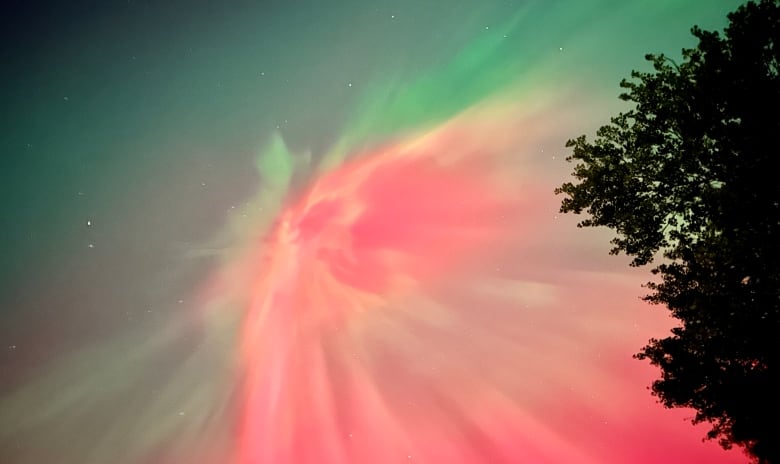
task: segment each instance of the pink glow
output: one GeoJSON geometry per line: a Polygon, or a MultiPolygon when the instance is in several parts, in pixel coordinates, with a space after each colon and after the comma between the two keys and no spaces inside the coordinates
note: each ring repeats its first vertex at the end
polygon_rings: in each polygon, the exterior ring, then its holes
{"type": "Polygon", "coordinates": [[[243,398],[237,462],[246,463],[582,463],[741,462],[738,455],[698,441],[704,432],[682,420],[683,413],[663,410],[644,389],[655,376],[654,370],[630,357],[649,337],[668,329],[670,321],[639,301],[641,274],[609,270],[609,256],[594,265],[579,261],[577,250],[594,238],[554,219],[557,205],[545,178],[510,157],[524,149],[526,134],[509,133],[508,126],[520,127],[523,118],[508,118],[506,130],[481,131],[483,113],[469,112],[427,135],[368,153],[319,178],[282,215],[262,258],[249,266],[255,274],[242,334],[243,398]]]}

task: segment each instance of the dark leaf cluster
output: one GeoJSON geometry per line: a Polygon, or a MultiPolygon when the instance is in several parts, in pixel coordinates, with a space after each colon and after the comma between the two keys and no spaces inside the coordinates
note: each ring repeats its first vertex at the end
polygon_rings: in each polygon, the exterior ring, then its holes
{"type": "Polygon", "coordinates": [[[774,430],[779,415],[776,349],[780,324],[780,184],[777,165],[780,152],[780,0],[748,2],[729,15],[729,24],[723,33],[692,29],[699,46],[684,50],[679,63],[663,55],[647,55],[653,71],[635,72],[620,84],[624,92],[620,97],[634,108],[611,119],[611,123],[599,129],[593,142],[582,136],[568,142],[576,181],[562,184],[555,192],[564,195],[560,211],[587,215],[579,227],[605,226],[616,231],[612,252],[631,255],[633,267],[660,261],[652,270],[657,279],[649,284],[648,301],[665,306],[679,323],[668,338],[652,339],[636,356],[660,367],[662,376],[652,384],[652,392],[667,406],[695,408],[694,422],[711,423],[709,438],[716,439],[725,447],[740,445],[760,463],[780,462],[780,446],[774,430]]]}

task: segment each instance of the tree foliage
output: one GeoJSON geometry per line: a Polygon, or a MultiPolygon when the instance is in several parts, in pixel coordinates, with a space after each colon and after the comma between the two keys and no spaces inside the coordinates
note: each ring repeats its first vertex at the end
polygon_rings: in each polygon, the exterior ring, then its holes
{"type": "Polygon", "coordinates": [[[633,258],[632,266],[647,265],[660,256],[660,263],[651,270],[659,279],[649,284],[648,301],[667,307],[679,324],[667,338],[653,339],[635,356],[661,368],[661,378],[653,383],[652,391],[665,406],[695,408],[694,423],[707,422],[712,426],[707,438],[716,439],[726,448],[739,444],[759,463],[780,463],[774,422],[779,414],[775,351],[780,327],[780,185],[776,163],[780,150],[780,0],[748,2],[729,15],[729,24],[723,34],[692,28],[698,47],[684,50],[680,64],[663,55],[646,55],[653,68],[652,72],[632,72],[631,79],[621,81],[621,99],[632,103],[634,108],[611,119],[611,123],[598,129],[594,142],[583,136],[569,141],[576,183],[565,183],[555,191],[565,195],[560,211],[587,215],[579,227],[605,226],[616,231],[612,253],[624,252],[633,258]]]}

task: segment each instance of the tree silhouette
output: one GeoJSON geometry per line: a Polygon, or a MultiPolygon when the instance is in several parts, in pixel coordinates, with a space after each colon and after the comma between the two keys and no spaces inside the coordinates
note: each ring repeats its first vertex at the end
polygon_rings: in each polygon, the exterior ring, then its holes
{"type": "Polygon", "coordinates": [[[757,463],[780,463],[774,423],[778,415],[779,385],[775,372],[780,318],[780,188],[775,165],[780,147],[780,0],[748,2],[728,15],[729,23],[723,34],[692,28],[698,47],[684,50],[680,64],[663,55],[646,55],[653,67],[653,72],[632,72],[630,80],[623,80],[621,99],[635,104],[631,110],[612,118],[611,123],[598,129],[593,143],[582,136],[566,143],[574,151],[566,160],[576,162],[573,173],[577,183],[564,183],[555,193],[565,195],[560,211],[590,215],[578,224],[582,227],[607,226],[616,232],[611,253],[623,252],[633,257],[632,266],[649,265],[660,253],[662,262],[651,270],[659,279],[647,285],[651,292],[645,300],[665,306],[679,323],[666,338],[652,339],[636,356],[660,367],[662,376],[652,384],[652,391],[666,407],[694,407],[694,423],[707,422],[712,426],[706,438],[718,439],[722,446],[741,445],[757,463]]]}

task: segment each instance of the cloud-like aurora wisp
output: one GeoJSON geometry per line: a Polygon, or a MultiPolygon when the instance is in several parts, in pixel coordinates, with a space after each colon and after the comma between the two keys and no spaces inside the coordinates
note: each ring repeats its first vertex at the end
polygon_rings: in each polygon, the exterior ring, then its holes
{"type": "MultiPolygon", "coordinates": [[[[432,302],[423,305],[418,300],[431,285],[448,283],[466,264],[507,242],[512,214],[517,214],[521,203],[497,173],[491,146],[478,143],[461,130],[463,124],[452,124],[411,142],[381,148],[318,178],[293,206],[283,212],[268,246],[268,256],[252,289],[253,296],[243,330],[248,385],[241,460],[248,462],[313,462],[324,458],[329,462],[377,459],[375,442],[349,440],[349,430],[360,430],[375,421],[389,421],[381,439],[394,448],[405,442],[408,431],[393,415],[400,410],[383,402],[382,379],[377,376],[383,354],[364,351],[375,334],[377,320],[389,325],[382,336],[401,330],[394,338],[399,342],[412,334],[404,334],[405,317],[447,326],[452,316],[432,302]],[[350,443],[362,444],[350,455],[350,443]]],[[[400,370],[392,382],[409,383],[400,370]]]]}

